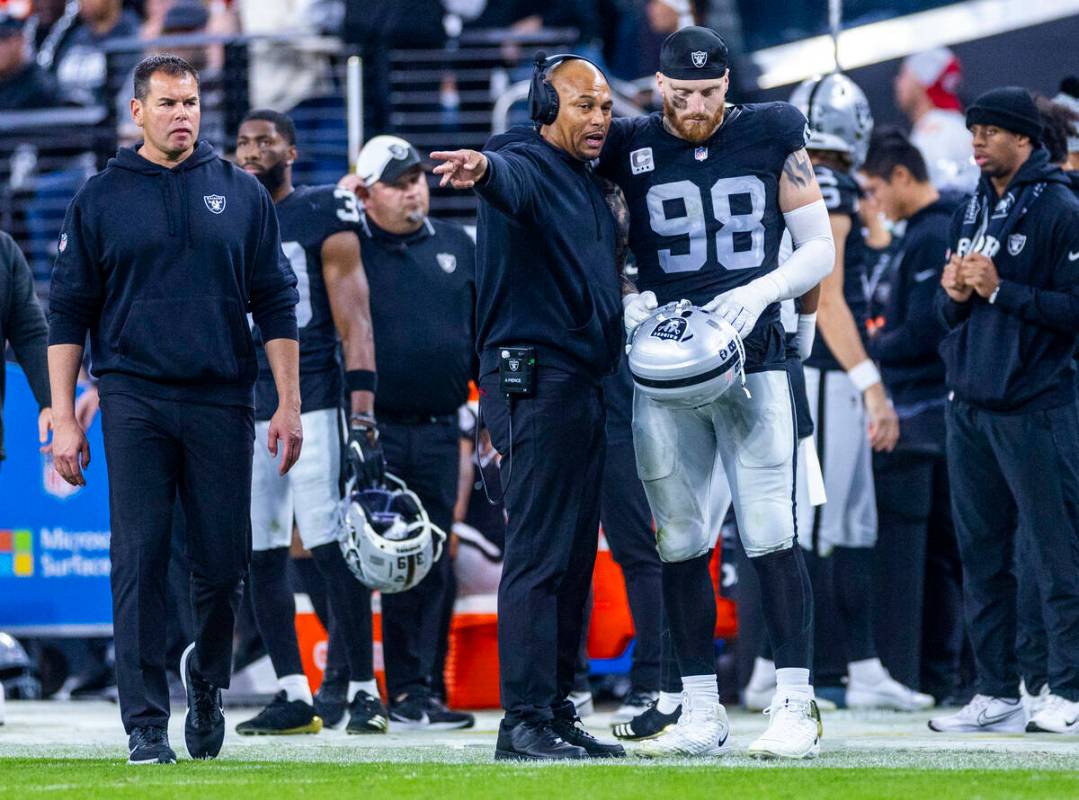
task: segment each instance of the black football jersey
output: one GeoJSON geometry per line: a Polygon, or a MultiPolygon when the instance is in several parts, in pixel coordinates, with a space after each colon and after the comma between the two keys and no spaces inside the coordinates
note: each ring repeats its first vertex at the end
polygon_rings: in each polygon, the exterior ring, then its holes
{"type": "MultiPolygon", "coordinates": [[[[630,210],[630,247],[637,263],[637,288],[655,292],[660,304],[685,299],[699,305],[775,269],[784,223],[779,206],[779,181],[787,156],[805,146],[807,121],[802,113],[786,102],[728,106],[723,123],[710,139],[697,146],[666,131],[659,111],[648,116],[614,119],[596,171],[621,186],[630,210]]],[[[783,336],[778,303],[766,310],[745,343],[749,367],[766,365],[783,366],[783,336]]]]}
{"type": "MultiPolygon", "coordinates": [[[[858,213],[860,190],[859,186],[850,174],[833,170],[817,164],[814,168],[825,204],[830,214],[845,215],[851,218],[851,228],[845,242],[843,258],[844,267],[843,284],[844,299],[851,312],[864,344],[867,335],[866,324],[868,313],[868,303],[866,295],[866,280],[870,259],[870,252],[865,242],[860,218],[858,213]]],[[[817,335],[814,340],[813,352],[805,364],[820,369],[837,370],[842,368],[825,343],[823,336],[817,335]]]]}
{"type": "MultiPolygon", "coordinates": [[[[339,406],[342,396],[342,374],[338,354],[338,339],[322,271],[321,248],[326,239],[341,231],[354,232],[360,217],[358,202],[352,192],[327,185],[299,187],[276,205],[281,234],[282,248],[296,274],[299,302],[296,308],[300,354],[300,384],[303,413],[339,406]]],[[[256,391],[256,420],[270,419],[277,406],[276,389],[260,337],[256,336],[260,370],[256,391]]]]}

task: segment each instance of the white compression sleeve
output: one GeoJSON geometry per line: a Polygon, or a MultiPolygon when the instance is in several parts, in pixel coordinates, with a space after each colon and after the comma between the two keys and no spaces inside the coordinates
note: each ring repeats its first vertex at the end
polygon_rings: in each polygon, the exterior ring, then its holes
{"type": "Polygon", "coordinates": [[[835,258],[835,247],[827,209],[822,199],[783,214],[787,229],[790,233],[794,249],[793,253],[772,272],[753,281],[769,287],[770,302],[799,297],[818,285],[834,268],[835,258]]]}

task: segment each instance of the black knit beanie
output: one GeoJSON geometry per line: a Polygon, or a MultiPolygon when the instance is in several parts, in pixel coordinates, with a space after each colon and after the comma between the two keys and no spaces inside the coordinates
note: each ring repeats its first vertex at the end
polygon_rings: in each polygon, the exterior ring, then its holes
{"type": "Polygon", "coordinates": [[[1025,88],[1012,86],[993,89],[979,96],[966,112],[966,124],[968,128],[976,124],[993,125],[1015,133],[1028,136],[1034,144],[1039,143],[1043,132],[1041,118],[1032,96],[1025,88]]]}

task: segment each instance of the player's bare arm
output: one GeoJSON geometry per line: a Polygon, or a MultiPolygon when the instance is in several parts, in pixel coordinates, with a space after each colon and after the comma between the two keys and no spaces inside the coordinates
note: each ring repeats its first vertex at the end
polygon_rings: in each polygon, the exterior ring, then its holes
{"type": "Polygon", "coordinates": [[[286,474],[299,458],[303,438],[301,420],[301,398],[299,386],[299,345],[296,339],[276,338],[265,342],[266,353],[274,379],[279,400],[278,407],[271,420],[268,432],[268,449],[272,456],[278,456],[279,443],[284,446],[279,471],[281,475],[286,474]]]}
{"type": "Polygon", "coordinates": [[[48,347],[48,360],[51,391],[52,422],[53,428],[52,453],[56,470],[68,483],[77,486],[85,486],[85,478],[81,471],[90,464],[90,449],[83,428],[76,419],[74,409],[75,389],[83,354],[83,345],[57,344],[48,347]]]}
{"type": "Polygon", "coordinates": [[[878,451],[890,452],[894,448],[899,436],[898,418],[887,397],[879,373],[866,353],[853,315],[843,295],[844,275],[844,246],[852,227],[851,216],[843,214],[828,214],[835,246],[835,263],[832,271],[822,282],[820,288],[820,304],[817,323],[825,343],[841,366],[850,376],[862,393],[869,418],[868,434],[871,446],[878,451]]]}
{"type": "MultiPolygon", "coordinates": [[[[341,231],[327,238],[321,248],[324,280],[335,325],[342,342],[345,371],[362,370],[375,372],[376,366],[369,297],[369,287],[362,261],[358,235],[349,231],[341,231]]],[[[373,391],[351,391],[350,396],[350,411],[354,414],[373,414],[375,396],[373,391]]]]}

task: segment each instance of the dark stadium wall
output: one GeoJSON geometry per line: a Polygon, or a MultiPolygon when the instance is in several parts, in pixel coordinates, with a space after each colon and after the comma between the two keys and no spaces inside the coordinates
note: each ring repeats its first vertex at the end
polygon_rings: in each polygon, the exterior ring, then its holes
{"type": "MultiPolygon", "coordinates": [[[[1079,39],[1079,15],[978,40],[951,46],[962,62],[964,77],[960,93],[964,102],[969,102],[986,90],[1005,85],[1020,85],[1049,96],[1056,95],[1060,79],[1068,74],[1079,74],[1079,63],[1074,56],[1076,43],[1079,39]]],[[[907,125],[906,119],[895,106],[892,85],[902,60],[891,60],[847,71],[848,75],[859,84],[868,96],[876,125],[907,125]]],[[[761,92],[760,100],[786,100],[794,88],[794,84],[761,92]]]]}

